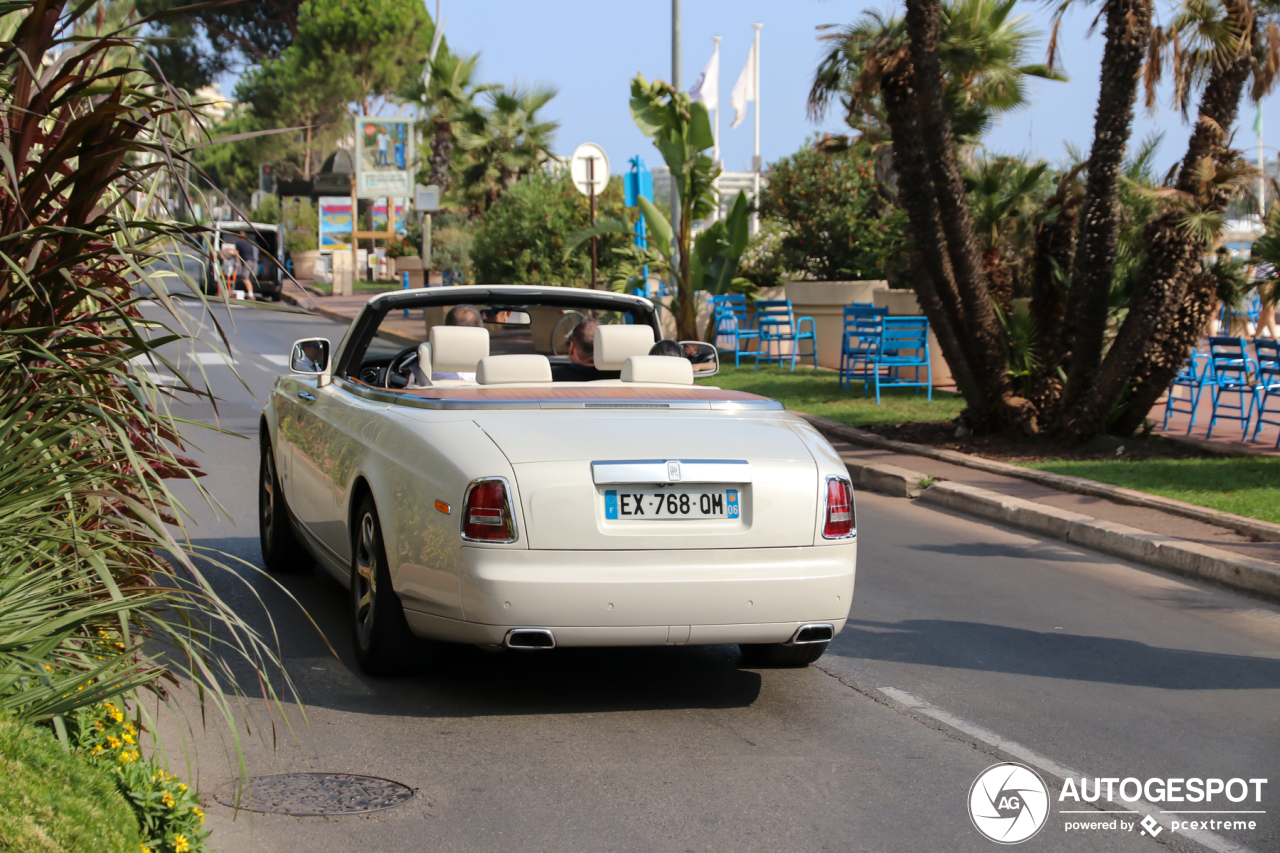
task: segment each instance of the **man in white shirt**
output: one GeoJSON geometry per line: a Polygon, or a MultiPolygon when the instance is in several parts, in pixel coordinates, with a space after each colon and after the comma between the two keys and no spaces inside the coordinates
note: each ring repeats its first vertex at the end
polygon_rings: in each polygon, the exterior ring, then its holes
{"type": "MultiPolygon", "coordinates": [[[[460,304],[453,307],[445,317],[445,326],[463,326],[483,328],[483,321],[480,311],[475,306],[468,304],[460,304]]],[[[432,381],[441,380],[459,380],[474,381],[477,375],[473,372],[445,372],[433,370],[431,377],[432,381]]]]}
{"type": "Polygon", "coordinates": [[[390,139],[384,128],[376,135],[377,153],[377,165],[382,167],[389,166],[388,154],[390,139]]]}
{"type": "Polygon", "coordinates": [[[311,372],[323,372],[325,359],[322,347],[315,341],[305,341],[300,346],[303,355],[296,363],[297,370],[311,372]]]}

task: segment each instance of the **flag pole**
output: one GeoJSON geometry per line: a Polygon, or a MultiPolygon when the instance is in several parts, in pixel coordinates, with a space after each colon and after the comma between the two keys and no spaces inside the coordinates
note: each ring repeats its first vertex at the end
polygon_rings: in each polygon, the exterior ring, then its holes
{"type": "Polygon", "coordinates": [[[1258,145],[1259,191],[1258,200],[1260,220],[1260,224],[1265,224],[1266,210],[1266,178],[1264,162],[1263,141],[1263,119],[1261,106],[1259,102],[1256,126],[1258,145]]]}
{"type": "MultiPolygon", "coordinates": [[[[720,149],[719,71],[720,64],[719,60],[721,36],[712,36],[714,46],[713,51],[713,61],[716,69],[714,121],[713,126],[713,165],[719,166],[721,158],[720,149]]],[[[720,182],[718,175],[713,184],[716,195],[716,208],[714,217],[718,221],[721,217],[720,182]]]]}
{"type": "MultiPolygon", "coordinates": [[[[757,201],[760,193],[760,175],[761,169],[760,140],[760,32],[763,24],[754,23],[753,65],[754,123],[753,170],[753,203],[757,201]]],[[[751,219],[751,234],[757,233],[759,228],[758,215],[753,213],[751,219]]]]}

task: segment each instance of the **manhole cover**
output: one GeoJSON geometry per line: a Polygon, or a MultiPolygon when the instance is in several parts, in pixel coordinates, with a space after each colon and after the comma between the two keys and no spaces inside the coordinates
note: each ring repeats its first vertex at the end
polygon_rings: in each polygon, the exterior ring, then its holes
{"type": "Polygon", "coordinates": [[[296,816],[315,816],[364,813],[391,808],[404,804],[415,795],[412,789],[400,783],[381,778],[347,774],[323,773],[292,773],[252,777],[240,791],[238,804],[236,783],[226,784],[214,793],[214,799],[224,805],[256,812],[286,814],[296,816]]]}

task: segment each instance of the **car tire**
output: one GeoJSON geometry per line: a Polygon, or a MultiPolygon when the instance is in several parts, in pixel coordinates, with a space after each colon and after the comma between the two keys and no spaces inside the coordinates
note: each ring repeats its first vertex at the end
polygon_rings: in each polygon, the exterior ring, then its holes
{"type": "Polygon", "coordinates": [[[779,644],[738,644],[744,663],[749,666],[770,667],[805,667],[817,661],[826,651],[828,642],[795,645],[779,644]]]}
{"type": "Polygon", "coordinates": [[[295,534],[290,513],[278,477],[272,448],[269,442],[264,440],[261,444],[261,453],[258,502],[261,553],[265,567],[273,573],[291,573],[304,571],[314,566],[314,559],[295,534]]]}
{"type": "Polygon", "coordinates": [[[355,529],[352,533],[351,594],[353,624],[353,640],[358,664],[363,672],[372,675],[394,675],[401,670],[407,651],[413,646],[414,638],[408,627],[401,603],[392,586],[378,514],[372,496],[366,495],[362,500],[357,511],[355,529]]]}
{"type": "Polygon", "coordinates": [[[282,292],[277,290],[278,291],[273,292],[270,297],[272,302],[279,303],[282,299],[282,292]]]}

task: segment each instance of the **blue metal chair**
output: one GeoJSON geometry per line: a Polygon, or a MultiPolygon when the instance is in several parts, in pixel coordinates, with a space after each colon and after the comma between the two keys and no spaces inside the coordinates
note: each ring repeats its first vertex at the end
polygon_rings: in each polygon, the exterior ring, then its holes
{"type": "Polygon", "coordinates": [[[928,400],[932,400],[932,388],[928,338],[929,330],[927,318],[922,316],[885,316],[882,321],[882,329],[878,351],[871,360],[875,368],[873,380],[875,386],[877,406],[881,401],[881,387],[916,387],[916,394],[921,386],[928,388],[928,400]],[[908,378],[903,374],[908,370],[912,371],[912,377],[908,378]],[[925,378],[921,381],[921,368],[925,378]]]}
{"type": "Polygon", "coordinates": [[[755,300],[756,315],[755,322],[759,335],[756,365],[757,371],[761,360],[781,362],[789,357],[793,371],[797,360],[806,356],[800,352],[800,342],[807,339],[811,344],[811,356],[816,370],[816,337],[814,320],[810,317],[794,318],[790,301],[784,300],[755,300]],[[789,342],[790,353],[783,352],[789,342]],[[808,332],[803,330],[807,322],[808,332]]]}
{"type": "MultiPolygon", "coordinates": [[[[1256,443],[1264,424],[1280,427],[1280,342],[1261,339],[1255,339],[1255,347],[1258,368],[1257,381],[1254,387],[1256,400],[1256,421],[1251,440],[1256,443]]],[[[1277,433],[1276,449],[1280,449],[1280,432],[1277,433]]]]}
{"type": "Polygon", "coordinates": [[[873,304],[855,303],[844,308],[840,372],[840,382],[842,389],[848,390],[850,381],[855,378],[862,379],[864,383],[872,378],[874,371],[870,358],[878,351],[883,319],[888,313],[888,308],[877,308],[873,304]]]}
{"type": "Polygon", "coordinates": [[[1190,418],[1186,434],[1190,434],[1195,422],[1199,403],[1205,384],[1209,382],[1213,371],[1213,363],[1209,356],[1201,353],[1192,353],[1183,369],[1179,372],[1170,385],[1162,429],[1167,430],[1170,418],[1173,413],[1187,413],[1190,418]],[[1179,401],[1174,392],[1177,387],[1184,387],[1190,389],[1189,408],[1184,409],[1178,406],[1179,401]]]}
{"type": "Polygon", "coordinates": [[[1209,385],[1212,395],[1213,404],[1210,423],[1206,436],[1211,439],[1213,429],[1220,417],[1229,420],[1239,420],[1242,425],[1242,439],[1248,437],[1248,429],[1256,396],[1248,374],[1257,372],[1257,364],[1248,356],[1244,339],[1234,337],[1211,337],[1209,341],[1210,347],[1210,356],[1213,372],[1209,385]],[[1222,400],[1227,394],[1237,394],[1238,402],[1233,405],[1222,400]],[[1228,413],[1219,415],[1219,409],[1224,409],[1228,413]]]}
{"type": "Polygon", "coordinates": [[[735,368],[740,365],[740,356],[746,354],[755,355],[756,351],[749,349],[748,345],[755,340],[758,345],[759,331],[751,327],[745,296],[741,294],[712,295],[712,306],[716,332],[716,349],[725,352],[733,352],[735,368]],[[725,342],[722,346],[722,338],[725,342]]]}

